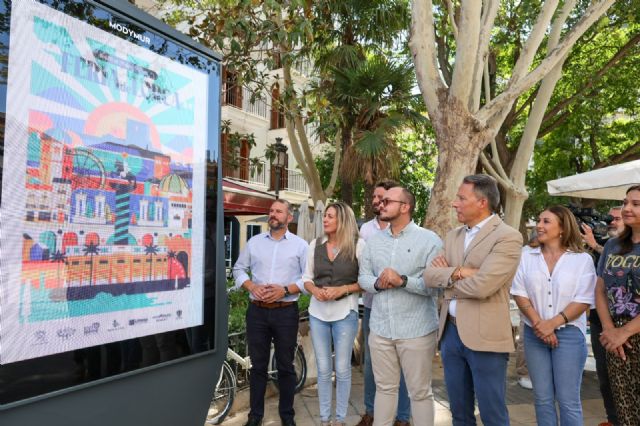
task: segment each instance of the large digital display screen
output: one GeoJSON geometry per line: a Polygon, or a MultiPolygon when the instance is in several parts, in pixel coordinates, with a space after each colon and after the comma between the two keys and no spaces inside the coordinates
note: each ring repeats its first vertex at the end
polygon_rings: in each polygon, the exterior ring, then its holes
{"type": "MultiPolygon", "coordinates": [[[[2,184],[0,283],[0,360],[1,364],[183,328],[202,324],[203,263],[204,241],[204,228],[208,75],[110,34],[87,23],[32,0],[25,0],[12,3],[8,78],[4,168],[2,184]]],[[[110,21],[109,25],[116,30],[129,31],[121,22],[110,21]]],[[[130,33],[144,42],[145,36],[130,33]]]]}
{"type": "Polygon", "coordinates": [[[220,201],[217,162],[219,153],[220,87],[220,59],[126,4],[127,14],[121,13],[119,3],[75,0],[17,0],[0,2],[0,410],[2,405],[215,349],[215,290],[218,277],[224,289],[224,275],[216,273],[216,242],[220,201]]]}

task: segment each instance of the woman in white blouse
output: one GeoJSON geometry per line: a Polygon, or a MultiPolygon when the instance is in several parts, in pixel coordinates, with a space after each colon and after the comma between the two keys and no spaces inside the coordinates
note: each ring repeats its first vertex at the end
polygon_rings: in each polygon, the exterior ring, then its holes
{"type": "Polygon", "coordinates": [[[323,217],[324,237],[313,240],[310,245],[305,273],[303,277],[305,288],[312,296],[309,309],[311,334],[315,354],[318,373],[318,394],[321,422],[323,426],[331,425],[332,385],[333,362],[332,357],[332,341],[335,354],[336,391],[336,412],[334,425],[344,425],[351,387],[351,356],[358,325],[358,293],[360,289],[358,282],[358,258],[364,246],[363,240],[359,239],[357,224],[352,209],[344,203],[338,202],[327,205],[323,217]]]}
{"type": "Polygon", "coordinates": [[[553,206],[540,213],[536,228],[539,245],[524,251],[511,290],[525,321],[524,340],[525,353],[534,392],[537,423],[545,426],[558,424],[558,414],[555,408],[558,402],[560,425],[565,426],[583,424],[580,390],[582,373],[587,358],[586,333],[586,310],[594,304],[594,293],[596,278],[593,258],[582,250],[582,239],[575,217],[566,207],[553,206]]]}

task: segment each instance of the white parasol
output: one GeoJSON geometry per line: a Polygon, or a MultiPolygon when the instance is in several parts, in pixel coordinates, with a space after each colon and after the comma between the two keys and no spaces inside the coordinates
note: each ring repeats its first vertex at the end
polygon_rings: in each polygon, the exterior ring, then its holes
{"type": "Polygon", "coordinates": [[[615,200],[622,200],[625,196],[626,190],[633,185],[640,184],[640,160],[633,161],[566,177],[547,182],[548,191],[551,196],[567,196],[596,199],[615,200]]]}

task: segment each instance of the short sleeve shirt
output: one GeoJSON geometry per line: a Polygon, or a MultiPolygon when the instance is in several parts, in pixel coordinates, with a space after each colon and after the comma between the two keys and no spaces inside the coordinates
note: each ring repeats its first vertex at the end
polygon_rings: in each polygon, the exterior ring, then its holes
{"type": "Polygon", "coordinates": [[[599,261],[597,271],[598,276],[603,279],[606,291],[610,313],[613,318],[634,318],[640,314],[640,243],[633,244],[631,252],[623,255],[617,254],[620,250],[618,239],[614,238],[607,242],[604,248],[599,261]]]}

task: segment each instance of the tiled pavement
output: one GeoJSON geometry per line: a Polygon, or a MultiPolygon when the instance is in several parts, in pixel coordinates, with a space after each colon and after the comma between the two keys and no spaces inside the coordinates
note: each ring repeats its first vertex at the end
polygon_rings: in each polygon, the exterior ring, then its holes
{"type": "MultiPolygon", "coordinates": [[[[507,402],[512,426],[531,425],[536,425],[532,392],[524,389],[517,385],[512,355],[509,366],[507,385],[507,402]]],[[[585,371],[583,378],[582,392],[584,419],[585,426],[596,426],[605,419],[603,406],[598,387],[596,372],[585,371]]],[[[295,401],[296,421],[299,426],[319,426],[318,403],[316,385],[311,385],[298,394],[295,401]]],[[[443,426],[451,424],[447,395],[443,379],[443,369],[440,361],[437,357],[434,361],[434,372],[433,385],[436,404],[436,426],[443,426]]],[[[360,368],[356,366],[352,371],[352,387],[347,422],[347,426],[352,426],[356,424],[364,410],[363,397],[363,378],[360,368]]],[[[277,394],[266,400],[264,425],[269,426],[280,426],[277,408],[277,394]]],[[[248,410],[242,410],[231,415],[221,424],[225,426],[242,426],[246,421],[248,410]]],[[[478,424],[482,424],[478,415],[478,424]]],[[[415,426],[420,426],[418,422],[414,422],[415,426]]]]}

